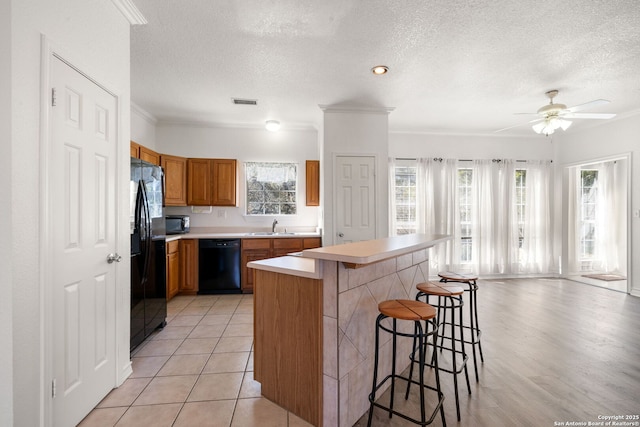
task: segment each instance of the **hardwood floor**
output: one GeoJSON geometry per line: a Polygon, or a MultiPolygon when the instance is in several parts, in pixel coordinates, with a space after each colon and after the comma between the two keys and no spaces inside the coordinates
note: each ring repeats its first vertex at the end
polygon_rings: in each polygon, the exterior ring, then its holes
{"type": "MultiPolygon", "coordinates": [[[[453,378],[447,374],[440,375],[445,395],[446,423],[450,426],[529,426],[534,427],[588,424],[601,421],[603,416],[622,415],[632,418],[619,420],[633,423],[620,425],[640,425],[640,328],[640,299],[618,292],[562,279],[511,279],[507,280],[479,280],[478,300],[479,320],[483,332],[482,341],[485,363],[479,364],[480,381],[476,384],[473,374],[473,362],[469,359],[469,373],[472,384],[472,394],[468,395],[464,386],[460,387],[461,422],[457,422],[453,394],[453,378]]],[[[396,387],[396,409],[403,408],[416,416],[417,388],[413,388],[408,402],[404,402],[403,387],[396,387]]],[[[391,420],[383,410],[375,409],[373,426],[401,426],[414,425],[395,416],[391,420]]],[[[366,413],[355,426],[365,426],[368,418],[366,413]]],[[[388,392],[379,399],[388,402],[388,392]]],[[[432,373],[427,371],[426,378],[432,379],[432,373]]],[[[438,416],[433,425],[441,425],[438,416]]]]}

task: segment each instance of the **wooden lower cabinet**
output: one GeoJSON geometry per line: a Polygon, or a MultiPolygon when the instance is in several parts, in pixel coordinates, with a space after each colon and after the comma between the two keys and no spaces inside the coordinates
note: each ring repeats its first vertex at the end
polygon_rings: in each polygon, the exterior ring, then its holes
{"type": "Polygon", "coordinates": [[[261,383],[261,394],[314,426],[322,426],[323,419],[323,280],[307,278],[254,269],[257,282],[254,297],[254,335],[255,339],[254,368],[254,379],[261,383]]]}
{"type": "Polygon", "coordinates": [[[303,238],[303,249],[312,249],[317,248],[322,246],[321,241],[321,237],[312,237],[308,238],[303,238]]]}
{"type": "Polygon", "coordinates": [[[167,243],[166,264],[167,302],[174,297],[179,292],[180,280],[180,270],[179,241],[175,240],[167,243]]]}
{"type": "Polygon", "coordinates": [[[180,265],[181,277],[179,291],[181,294],[194,295],[198,293],[198,239],[181,239],[179,251],[180,253],[180,265]]]}
{"type": "Polygon", "coordinates": [[[317,248],[321,246],[321,237],[313,238],[264,238],[242,239],[242,243],[241,260],[242,264],[241,275],[241,289],[243,293],[252,293],[254,286],[254,270],[247,267],[248,262],[254,261],[286,255],[293,252],[298,252],[307,249],[317,248]]]}
{"type": "Polygon", "coordinates": [[[242,267],[241,272],[241,289],[243,293],[253,293],[254,275],[254,270],[247,267],[247,263],[253,261],[264,259],[271,258],[271,239],[242,239],[241,262],[242,267]]]}
{"type": "Polygon", "coordinates": [[[303,238],[279,238],[277,239],[272,239],[272,256],[275,257],[283,256],[293,252],[298,252],[303,250],[303,238]]]}

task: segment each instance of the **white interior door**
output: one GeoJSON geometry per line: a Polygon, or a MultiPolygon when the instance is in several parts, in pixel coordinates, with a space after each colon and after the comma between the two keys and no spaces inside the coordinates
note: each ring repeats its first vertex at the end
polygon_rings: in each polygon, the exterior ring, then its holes
{"type": "Polygon", "coordinates": [[[337,244],[374,239],[376,238],[376,224],[375,197],[376,193],[375,182],[375,158],[371,156],[337,156],[335,176],[337,189],[335,202],[336,208],[336,233],[335,240],[337,244]]]}
{"type": "Polygon", "coordinates": [[[116,208],[115,197],[116,175],[116,139],[117,105],[116,98],[59,59],[53,56],[51,64],[51,84],[55,99],[50,105],[51,128],[48,190],[50,203],[50,216],[52,271],[52,318],[53,380],[55,385],[53,395],[53,426],[74,426],[114,387],[116,379],[115,308],[116,264],[107,262],[107,257],[116,251],[116,208]]]}

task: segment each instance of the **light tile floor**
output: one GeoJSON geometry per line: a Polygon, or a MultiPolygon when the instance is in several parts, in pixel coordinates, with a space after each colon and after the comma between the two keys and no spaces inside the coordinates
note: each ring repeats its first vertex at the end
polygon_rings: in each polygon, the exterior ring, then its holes
{"type": "Polygon", "coordinates": [[[253,427],[303,427],[311,425],[261,396],[259,383],[253,380],[253,295],[207,295],[203,296],[177,296],[168,303],[167,326],[154,334],[136,349],[132,355],[133,373],[120,387],[111,391],[81,423],[81,427],[129,426],[144,427],[178,426],[253,427]]]}

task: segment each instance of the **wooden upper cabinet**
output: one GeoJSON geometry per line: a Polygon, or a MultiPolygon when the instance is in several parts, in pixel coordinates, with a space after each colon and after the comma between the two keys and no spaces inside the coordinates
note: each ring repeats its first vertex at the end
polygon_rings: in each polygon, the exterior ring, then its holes
{"type": "Polygon", "coordinates": [[[306,206],[320,206],[320,162],[317,160],[306,160],[306,206]]]}
{"type": "Polygon", "coordinates": [[[166,206],[187,206],[187,159],[181,157],[166,155],[162,154],[161,157],[161,165],[164,171],[165,177],[165,191],[164,193],[166,206]]]}
{"type": "Polygon", "coordinates": [[[212,180],[211,184],[212,192],[212,204],[216,206],[236,206],[236,189],[237,163],[235,159],[212,159],[212,180]]]}
{"type": "Polygon", "coordinates": [[[140,158],[140,145],[134,142],[135,141],[130,141],[130,156],[134,158],[140,158]]]}
{"type": "Polygon", "coordinates": [[[234,159],[196,159],[192,158],[187,160],[187,204],[191,206],[236,206],[236,167],[237,161],[234,159]]]}
{"type": "Polygon", "coordinates": [[[139,158],[144,161],[160,166],[160,154],[141,145],[140,146],[140,153],[139,158]]]}
{"type": "Polygon", "coordinates": [[[212,206],[211,194],[210,179],[212,173],[211,169],[212,165],[210,159],[191,159],[187,159],[187,204],[191,206],[212,206]]]}

